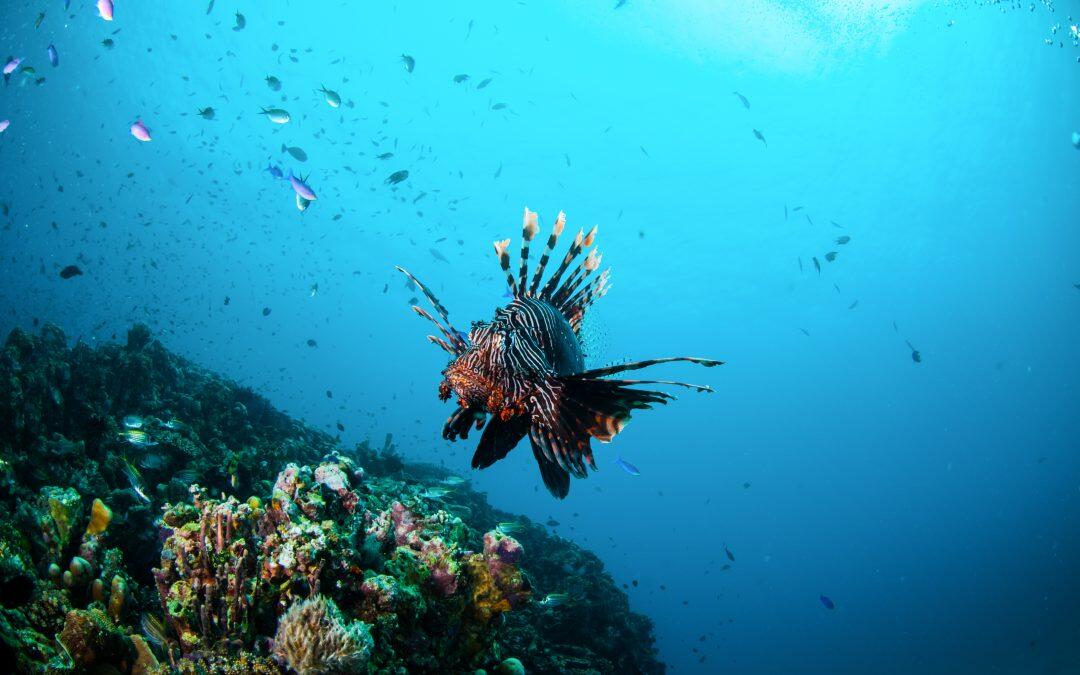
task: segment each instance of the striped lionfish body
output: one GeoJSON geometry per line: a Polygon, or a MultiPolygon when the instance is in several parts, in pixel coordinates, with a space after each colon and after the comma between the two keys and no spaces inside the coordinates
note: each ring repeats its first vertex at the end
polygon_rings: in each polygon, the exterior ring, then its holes
{"type": "Polygon", "coordinates": [[[438,390],[443,401],[456,396],[459,405],[444,425],[443,436],[450,441],[467,437],[471,429],[484,429],[472,460],[472,468],[485,468],[506,456],[527,435],[547,489],[559,499],[568,495],[571,474],[581,479],[587,476],[586,466],[597,469],[589,440],[610,441],[627,424],[632,410],[650,408],[674,397],[663,392],[631,388],[643,384],[669,384],[710,392],[710,387],[670,381],[606,379],[610,375],[672,361],[687,361],[711,367],[723,362],[693,357],[669,357],[586,370],[579,332],[586,310],[608,291],[609,270],[596,274],[602,258],[594,248],[577,265],[572,264],[595,242],[596,228],[586,235],[580,230],[554,274],[541,286],[548,261],[565,226],[565,215],[560,213],[530,281],[528,271],[530,244],[539,231],[536,213],[525,209],[519,269],[511,270],[509,240],[495,242],[495,249],[513,298],[506,306],[496,310],[493,321],[474,323],[467,336],[452,326],[446,309],[433,294],[410,273],[399,267],[428,299],[442,321],[416,305],[412,310],[436,324],[442,337],[428,337],[453,357],[438,390]]]}

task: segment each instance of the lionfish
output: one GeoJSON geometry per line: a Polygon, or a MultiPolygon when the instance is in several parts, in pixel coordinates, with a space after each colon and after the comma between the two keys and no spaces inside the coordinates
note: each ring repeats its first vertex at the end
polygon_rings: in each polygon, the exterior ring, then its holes
{"type": "Polygon", "coordinates": [[[597,469],[589,440],[608,442],[625,427],[634,409],[647,409],[675,397],[663,392],[630,387],[645,384],[675,385],[710,393],[711,387],[664,380],[606,379],[610,375],[680,360],[710,367],[721,365],[721,361],[686,356],[652,359],[586,370],[580,332],[586,310],[609,290],[609,269],[595,275],[602,258],[594,247],[568,275],[572,263],[596,241],[596,226],[587,235],[580,230],[553,275],[541,286],[546,267],[565,224],[565,214],[560,212],[530,282],[528,271],[529,245],[539,232],[537,214],[525,208],[518,274],[511,271],[510,239],[493,243],[513,300],[496,311],[492,322],[474,322],[467,335],[453,327],[446,309],[427,287],[405,269],[398,267],[425,296],[443,322],[415,304],[411,309],[437,326],[441,335],[427,338],[452,356],[438,389],[443,402],[456,395],[459,405],[443,426],[443,437],[451,441],[467,438],[471,429],[484,429],[472,460],[472,468],[484,469],[504,457],[527,435],[546,488],[557,498],[567,497],[571,476],[586,478],[586,466],[597,469]]]}

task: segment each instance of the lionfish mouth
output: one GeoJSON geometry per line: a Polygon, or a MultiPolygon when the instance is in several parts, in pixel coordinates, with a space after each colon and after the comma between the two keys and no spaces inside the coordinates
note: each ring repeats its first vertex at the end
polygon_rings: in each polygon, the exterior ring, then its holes
{"type": "Polygon", "coordinates": [[[579,333],[587,309],[608,291],[610,269],[595,275],[602,258],[594,247],[574,266],[584,250],[594,246],[597,230],[579,232],[552,276],[541,286],[549,259],[565,226],[565,215],[560,212],[530,282],[528,263],[531,242],[539,231],[537,214],[525,208],[518,273],[512,272],[508,240],[494,242],[495,250],[513,299],[488,323],[477,323],[468,335],[455,329],[446,309],[426,286],[402,267],[397,268],[415,284],[431,304],[439,318],[415,305],[411,308],[436,326],[440,334],[427,337],[453,357],[438,388],[441,401],[457,396],[459,405],[443,426],[443,437],[451,441],[467,438],[471,429],[484,429],[472,460],[473,468],[485,468],[506,456],[527,435],[546,487],[556,497],[563,498],[569,493],[570,477],[586,478],[587,467],[596,468],[590,440],[610,441],[625,428],[633,410],[649,408],[675,398],[665,392],[633,388],[645,384],[665,384],[711,393],[709,386],[666,380],[608,379],[610,375],[680,360],[713,368],[722,361],[684,356],[637,361],[598,369],[586,369],[579,333]]]}

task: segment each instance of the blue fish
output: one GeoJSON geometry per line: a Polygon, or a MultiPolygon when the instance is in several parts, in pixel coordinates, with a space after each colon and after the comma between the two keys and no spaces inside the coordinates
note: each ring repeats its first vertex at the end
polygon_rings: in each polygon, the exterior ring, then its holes
{"type": "Polygon", "coordinates": [[[614,463],[632,476],[640,476],[641,472],[637,467],[623,459],[620,455],[614,463]]]}
{"type": "Polygon", "coordinates": [[[59,62],[58,53],[54,45],[50,44],[47,49],[48,58],[52,66],[54,67],[58,66],[59,62]]]}
{"type": "Polygon", "coordinates": [[[270,164],[269,163],[265,170],[270,173],[271,176],[276,179],[282,179],[284,175],[280,167],[270,164]]]}
{"type": "Polygon", "coordinates": [[[834,602],[828,597],[824,595],[820,595],[820,600],[822,604],[825,608],[829,610],[834,610],[835,606],[834,602]]]}

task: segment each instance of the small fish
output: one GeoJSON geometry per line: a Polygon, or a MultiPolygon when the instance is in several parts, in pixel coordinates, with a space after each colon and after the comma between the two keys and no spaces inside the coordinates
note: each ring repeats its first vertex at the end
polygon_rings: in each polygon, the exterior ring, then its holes
{"type": "Polygon", "coordinates": [[[910,342],[905,340],[908,347],[912,350],[911,355],[913,362],[917,363],[921,363],[922,359],[921,354],[910,342]]]}
{"type": "Polygon", "coordinates": [[[307,162],[308,156],[302,148],[294,146],[287,146],[283,143],[281,146],[281,152],[286,153],[286,152],[296,160],[302,162],[307,162]]]}
{"type": "Polygon", "coordinates": [[[845,245],[850,242],[851,239],[850,236],[844,235],[838,238],[834,241],[838,245],[845,245]]]}
{"type": "Polygon", "coordinates": [[[434,258],[438,261],[445,262],[449,262],[447,258],[439,251],[436,249],[432,248],[428,250],[434,258]]]}
{"type": "Polygon", "coordinates": [[[115,44],[111,38],[106,38],[101,42],[102,46],[108,50],[112,50],[115,44]]]}
{"type": "Polygon", "coordinates": [[[804,335],[809,336],[810,336],[810,334],[806,329],[802,328],[799,329],[804,335]]]}
{"type": "Polygon", "coordinates": [[[259,114],[266,115],[271,122],[278,124],[285,124],[287,123],[292,119],[286,110],[278,108],[265,108],[264,106],[259,114]]]}
{"type": "Polygon", "coordinates": [[[264,307],[262,310],[262,316],[266,317],[270,315],[272,311],[272,309],[268,307],[264,307]]]}
{"type": "Polygon", "coordinates": [[[136,122],[131,125],[130,132],[133,137],[142,142],[150,142],[152,139],[150,131],[139,118],[136,122]]]}
{"type": "Polygon", "coordinates": [[[835,603],[828,597],[824,595],[819,596],[820,601],[825,608],[832,611],[835,607],[835,603]]]}
{"type": "Polygon", "coordinates": [[[734,562],[735,562],[735,558],[733,554],[728,547],[724,543],[724,552],[729,561],[734,562]]]}
{"type": "Polygon", "coordinates": [[[848,306],[848,310],[850,310],[855,309],[859,302],[860,301],[856,300],[848,306]]]}
{"type": "Polygon", "coordinates": [[[452,490],[448,488],[434,486],[428,488],[420,494],[420,496],[431,499],[441,499],[449,494],[451,494],[452,490]]]}
{"type": "Polygon", "coordinates": [[[317,200],[316,193],[306,184],[306,178],[298,178],[290,172],[288,179],[296,194],[309,202],[317,200]]]}
{"type": "Polygon", "coordinates": [[[384,182],[389,185],[395,185],[404,181],[409,177],[409,170],[399,170],[389,175],[384,182]]]}
{"type": "Polygon", "coordinates": [[[541,600],[538,604],[548,607],[558,607],[568,603],[569,601],[569,595],[565,593],[550,593],[541,600]]]}
{"type": "Polygon", "coordinates": [[[198,111],[197,114],[205,120],[213,120],[215,116],[215,112],[214,108],[210,107],[206,107],[198,111]]]}
{"type": "Polygon", "coordinates": [[[640,476],[641,472],[637,467],[623,459],[620,455],[613,462],[631,476],[640,476]]]}
{"type": "Polygon", "coordinates": [[[50,44],[47,49],[47,53],[50,64],[54,67],[57,67],[59,64],[59,60],[58,53],[54,45],[50,44]]]}
{"type": "Polygon", "coordinates": [[[3,133],[10,125],[10,120],[6,119],[2,119],[4,120],[0,120],[0,133],[3,133]]]}
{"type": "Polygon", "coordinates": [[[389,159],[393,157],[395,153],[389,152],[385,152],[380,154],[375,157],[376,159],[384,161],[389,159]]]}
{"type": "Polygon", "coordinates": [[[6,77],[11,75],[16,70],[23,60],[21,57],[10,57],[5,63],[2,70],[2,74],[6,77]]]}
{"type": "Polygon", "coordinates": [[[317,348],[318,345],[316,340],[312,339],[307,339],[306,343],[309,348],[317,348]]]}
{"type": "Polygon", "coordinates": [[[815,268],[818,274],[820,275],[821,269],[820,263],[816,257],[812,257],[812,260],[815,268]]]}
{"type": "Polygon", "coordinates": [[[500,102],[491,106],[491,110],[496,110],[494,111],[502,110],[506,108],[507,108],[507,104],[502,102],[500,102]]]}
{"type": "Polygon", "coordinates": [[[750,103],[746,97],[739,92],[735,91],[733,93],[741,102],[745,109],[750,109],[750,103]]]}
{"type": "Polygon", "coordinates": [[[265,79],[267,86],[273,91],[278,91],[281,89],[282,85],[279,79],[276,77],[268,75],[265,79]]]}
{"type": "Polygon", "coordinates": [[[158,446],[157,442],[151,440],[147,433],[140,429],[127,429],[118,435],[130,444],[136,447],[144,448],[158,446]]]}
{"type": "Polygon", "coordinates": [[[35,20],[34,25],[35,29],[38,29],[44,20],[46,13],[43,11],[39,13],[39,14],[35,20]]]}
{"type": "Polygon", "coordinates": [[[83,274],[83,271],[76,265],[68,265],[61,270],[59,274],[62,279],[69,279],[83,274]]]}
{"type": "Polygon", "coordinates": [[[613,9],[617,10],[618,9],[619,9],[627,4],[628,0],[617,0],[616,4],[613,9]]]}
{"type": "Polygon", "coordinates": [[[124,465],[123,472],[129,483],[133,491],[137,494],[139,498],[148,503],[151,501],[144,491],[142,478],[137,468],[124,458],[124,465]]]}
{"type": "Polygon", "coordinates": [[[549,527],[559,527],[560,525],[559,521],[558,521],[553,518],[549,517],[545,523],[549,527]]]}
{"type": "Polygon", "coordinates": [[[487,78],[478,83],[476,89],[479,90],[483,89],[491,83],[493,78],[487,78]]]}
{"type": "Polygon", "coordinates": [[[164,428],[175,431],[183,431],[189,428],[187,424],[176,418],[170,418],[169,420],[161,424],[164,428]]]}
{"type": "Polygon", "coordinates": [[[805,217],[808,222],[811,226],[814,226],[814,223],[809,215],[810,214],[805,214],[805,217]]]}
{"type": "Polygon", "coordinates": [[[113,21],[114,15],[114,9],[112,0],[97,0],[96,6],[101,18],[106,21],[113,21]]]}
{"type": "Polygon", "coordinates": [[[830,252],[826,253],[824,257],[825,257],[826,261],[830,262],[835,261],[835,260],[837,256],[837,252],[830,252]]]}
{"type": "Polygon", "coordinates": [[[309,297],[314,298],[318,294],[319,288],[319,283],[315,283],[310,286],[309,293],[309,297]]]}
{"type": "Polygon", "coordinates": [[[844,229],[843,226],[838,223],[834,221],[830,221],[831,224],[835,227],[840,229],[844,229]]]}
{"type": "Polygon", "coordinates": [[[456,475],[452,475],[445,478],[441,481],[443,484],[448,485],[453,487],[460,486],[468,481],[464,478],[456,475]]]}
{"type": "Polygon", "coordinates": [[[454,76],[453,81],[456,85],[467,81],[470,79],[470,76],[466,74],[461,74],[454,76]]]}
{"type": "Polygon", "coordinates": [[[505,536],[511,536],[523,532],[525,528],[523,524],[511,521],[497,523],[496,532],[505,536]]]}
{"type": "Polygon", "coordinates": [[[243,30],[246,26],[246,19],[243,14],[237,11],[235,14],[235,24],[232,30],[237,31],[243,30]]]}
{"type": "Polygon", "coordinates": [[[753,129],[753,133],[756,138],[762,142],[767,149],[767,142],[762,132],[757,129],[753,129]]]}
{"type": "Polygon", "coordinates": [[[123,426],[128,429],[141,429],[144,425],[144,421],[142,417],[135,415],[127,415],[122,420],[123,426]]]}
{"type": "Polygon", "coordinates": [[[341,99],[338,93],[332,90],[327,90],[323,84],[318,91],[323,94],[326,102],[331,108],[338,108],[341,103],[341,99]]]}
{"type": "Polygon", "coordinates": [[[283,179],[284,175],[280,167],[267,163],[269,164],[265,170],[274,178],[277,179],[283,179]]]}
{"type": "Polygon", "coordinates": [[[408,73],[413,73],[415,66],[415,61],[414,57],[406,54],[402,54],[400,58],[405,68],[408,73]]]}

